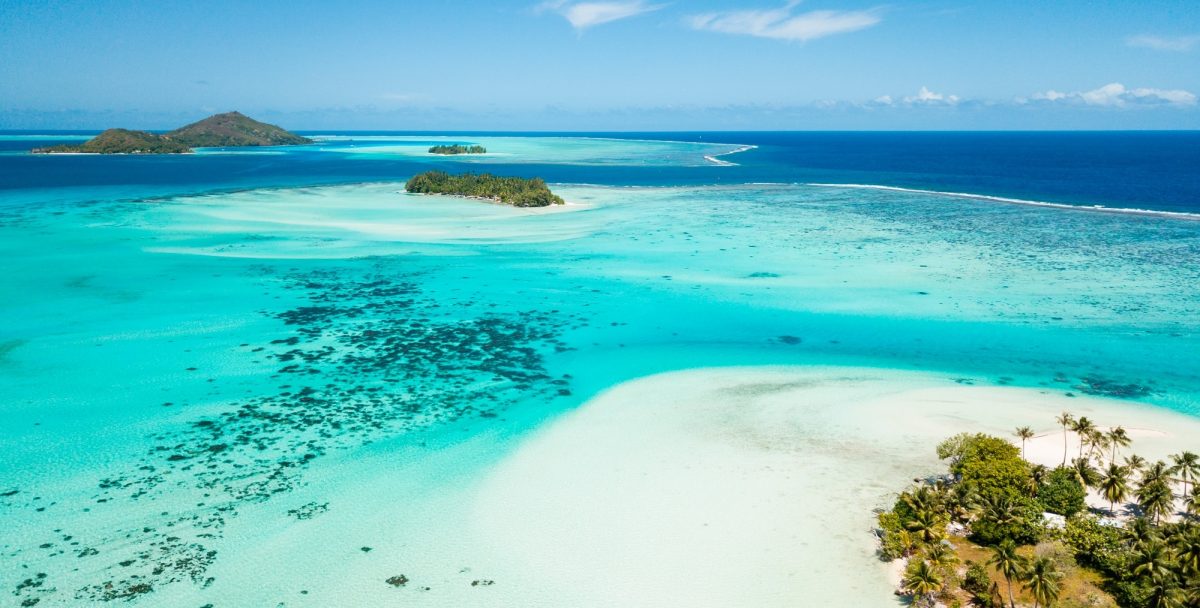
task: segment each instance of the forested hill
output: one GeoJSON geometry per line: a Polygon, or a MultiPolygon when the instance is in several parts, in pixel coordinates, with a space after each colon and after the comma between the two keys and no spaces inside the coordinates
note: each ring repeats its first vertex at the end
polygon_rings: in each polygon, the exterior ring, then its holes
{"type": "Polygon", "coordinates": [[[66,144],[34,149],[33,153],[157,154],[190,153],[194,147],[228,147],[294,145],[312,143],[309,139],[289,132],[277,126],[259,122],[235,111],[215,115],[161,135],[149,132],[123,129],[108,129],[96,137],[82,144],[66,144]]]}

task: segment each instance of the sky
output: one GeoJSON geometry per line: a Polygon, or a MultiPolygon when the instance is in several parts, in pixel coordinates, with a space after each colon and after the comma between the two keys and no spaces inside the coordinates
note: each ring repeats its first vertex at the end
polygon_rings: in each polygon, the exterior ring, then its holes
{"type": "Polygon", "coordinates": [[[516,0],[222,1],[0,0],[0,129],[172,128],[219,111],[235,110],[294,129],[633,131],[711,130],[1200,129],[1200,1],[1182,1],[796,0],[516,0]]]}

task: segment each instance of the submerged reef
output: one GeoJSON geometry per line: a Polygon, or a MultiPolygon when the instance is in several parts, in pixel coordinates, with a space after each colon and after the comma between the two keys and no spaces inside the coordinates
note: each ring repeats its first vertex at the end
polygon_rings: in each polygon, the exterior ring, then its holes
{"type": "MultiPolygon", "coordinates": [[[[127,505],[144,513],[159,513],[152,503],[161,498],[195,497],[192,508],[125,520],[125,528],[61,530],[41,544],[10,548],[4,557],[16,566],[24,553],[48,553],[64,574],[77,568],[95,579],[80,587],[65,589],[53,570],[37,574],[10,592],[27,607],[71,593],[76,601],[129,600],[187,580],[202,588],[213,583],[207,571],[219,557],[216,547],[229,520],[237,517],[241,505],[268,501],[301,485],[306,469],[326,454],[472,417],[491,418],[518,401],[550,402],[569,392],[567,379],[550,377],[542,354],[569,348],[559,338],[564,328],[586,325],[588,321],[555,311],[476,312],[473,300],[438,300],[423,293],[416,273],[405,274],[382,262],[366,273],[361,266],[279,274],[267,268],[263,280],[271,287],[299,293],[301,305],[262,313],[278,322],[281,334],[265,343],[240,345],[237,355],[275,366],[276,392],[240,400],[159,435],[140,465],[125,473],[99,480],[93,500],[98,505],[127,505]]],[[[48,506],[16,488],[4,488],[5,508],[43,510],[48,506]]],[[[328,502],[310,502],[285,512],[300,524],[331,509],[328,502]]]]}

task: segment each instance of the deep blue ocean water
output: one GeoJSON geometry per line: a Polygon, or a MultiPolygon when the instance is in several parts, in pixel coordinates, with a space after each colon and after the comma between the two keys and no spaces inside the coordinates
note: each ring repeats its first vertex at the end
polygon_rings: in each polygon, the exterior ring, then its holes
{"type": "MultiPolygon", "coordinates": [[[[758,147],[731,157],[739,166],[642,167],[525,164],[496,172],[543,176],[550,181],[615,185],[666,185],[771,182],[810,182],[871,184],[1075,204],[1200,213],[1200,132],[1183,132],[871,132],[521,133],[509,132],[453,134],[469,142],[473,136],[572,137],[666,140],[753,145],[758,147]]],[[[50,159],[21,154],[31,148],[56,142],[24,138],[0,140],[0,189],[127,184],[149,184],[201,190],[214,184],[285,185],[395,179],[423,169],[424,163],[399,159],[374,159],[368,164],[358,159],[290,152],[286,157],[242,156],[214,156],[201,159],[164,156],[131,158],[50,159]]],[[[336,135],[422,135],[418,132],[321,132],[336,135]]],[[[93,135],[85,132],[59,132],[63,134],[93,135]]],[[[478,168],[463,163],[458,168],[478,168]]]]}

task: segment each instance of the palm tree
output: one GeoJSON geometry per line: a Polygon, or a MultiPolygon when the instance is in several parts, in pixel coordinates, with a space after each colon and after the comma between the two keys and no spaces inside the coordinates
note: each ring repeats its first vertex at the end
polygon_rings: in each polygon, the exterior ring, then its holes
{"type": "Polygon", "coordinates": [[[1157,541],[1159,537],[1157,529],[1153,527],[1149,520],[1144,517],[1137,517],[1126,527],[1126,534],[1129,539],[1133,541],[1133,546],[1138,547],[1157,541]]]}
{"type": "Polygon", "coordinates": [[[987,563],[996,568],[1005,579],[1007,584],[1010,608],[1015,608],[1012,580],[1020,575],[1024,570],[1026,559],[1017,553],[1016,546],[1012,541],[1007,540],[992,548],[992,553],[987,563]]]}
{"type": "Polygon", "coordinates": [[[1075,421],[1073,416],[1071,413],[1064,411],[1056,418],[1056,422],[1061,425],[1063,430],[1064,448],[1062,464],[1061,466],[1066,466],[1067,458],[1067,433],[1068,427],[1072,425],[1075,421]]]}
{"type": "Polygon", "coordinates": [[[927,561],[921,560],[913,563],[908,567],[902,580],[902,588],[916,596],[918,601],[923,601],[930,606],[934,606],[934,594],[941,590],[944,581],[938,570],[927,561]]]}
{"type": "Polygon", "coordinates": [[[1034,431],[1028,426],[1017,427],[1014,433],[1022,442],[1022,458],[1025,459],[1025,451],[1026,441],[1034,437],[1034,431]]]}
{"type": "Polygon", "coordinates": [[[918,542],[927,544],[941,541],[945,533],[946,524],[945,519],[931,509],[924,509],[914,513],[913,517],[905,522],[905,528],[914,535],[918,542]]]}
{"type": "Polygon", "coordinates": [[[1160,482],[1167,483],[1170,481],[1171,469],[1165,462],[1161,460],[1144,467],[1141,477],[1141,482],[1144,484],[1154,482],[1160,482]]]}
{"type": "Polygon", "coordinates": [[[1089,447],[1088,455],[1089,459],[1095,458],[1095,453],[1098,449],[1102,457],[1104,451],[1110,446],[1107,434],[1098,429],[1093,429],[1087,434],[1089,447]]]}
{"type": "Polygon", "coordinates": [[[1091,433],[1095,430],[1095,426],[1093,422],[1085,416],[1082,416],[1074,422],[1071,429],[1080,437],[1080,445],[1078,457],[1083,458],[1083,448],[1091,433]]]}
{"type": "Polygon", "coordinates": [[[1035,600],[1034,608],[1038,608],[1039,604],[1043,606],[1049,606],[1058,598],[1060,591],[1059,582],[1064,576],[1053,559],[1046,557],[1039,557],[1032,562],[1022,575],[1024,581],[1023,587],[1032,594],[1035,600]]]}
{"type": "Polygon", "coordinates": [[[1030,474],[1026,481],[1030,497],[1036,497],[1042,483],[1050,471],[1045,465],[1035,464],[1030,467],[1030,474]]]}
{"type": "Polygon", "coordinates": [[[1000,526],[1008,526],[1023,521],[1024,516],[1012,500],[1004,496],[996,496],[983,499],[981,502],[982,512],[982,516],[1000,526]]]}
{"type": "Polygon", "coordinates": [[[902,493],[900,498],[912,511],[917,512],[926,511],[935,514],[939,514],[944,511],[944,502],[942,494],[939,487],[932,487],[928,485],[921,485],[914,490],[902,493]]]}
{"type": "Polygon", "coordinates": [[[1128,470],[1123,467],[1114,464],[1110,464],[1098,486],[1104,497],[1110,501],[1110,514],[1115,515],[1115,502],[1119,501],[1123,501],[1128,494],[1129,490],[1128,484],[1129,478],[1128,470]]]}
{"type": "Polygon", "coordinates": [[[1143,482],[1137,490],[1138,503],[1145,514],[1152,518],[1155,524],[1159,523],[1164,516],[1168,516],[1174,511],[1174,497],[1167,482],[1160,479],[1153,479],[1143,482]]]}
{"type": "Polygon", "coordinates": [[[1142,545],[1139,550],[1135,552],[1130,563],[1130,571],[1134,576],[1143,577],[1173,576],[1171,555],[1169,549],[1162,541],[1153,540],[1142,545]]]}
{"type": "Polygon", "coordinates": [[[1176,561],[1181,572],[1186,575],[1194,577],[1200,574],[1200,530],[1194,527],[1187,532],[1177,535],[1172,542],[1176,561]]]}
{"type": "Polygon", "coordinates": [[[1098,471],[1093,467],[1088,459],[1079,458],[1072,460],[1072,469],[1076,478],[1086,489],[1097,485],[1100,481],[1101,477],[1098,471]]]}
{"type": "Polygon", "coordinates": [[[923,557],[932,566],[941,572],[945,573],[955,566],[959,561],[958,557],[951,546],[944,542],[939,542],[928,545],[925,550],[923,557]]]}
{"type": "Polygon", "coordinates": [[[1145,459],[1138,455],[1134,454],[1124,459],[1126,467],[1132,472],[1139,472],[1143,470],[1147,464],[1145,459]]]}
{"type": "Polygon", "coordinates": [[[1186,451],[1171,456],[1174,463],[1173,470],[1177,473],[1184,484],[1183,492],[1187,495],[1189,482],[1195,480],[1200,474],[1200,456],[1190,451],[1186,451]]]}
{"type": "Polygon", "coordinates": [[[1200,517],[1200,486],[1193,486],[1192,491],[1185,499],[1185,508],[1187,513],[1195,517],[1200,517]]]}
{"type": "Polygon", "coordinates": [[[1128,447],[1132,441],[1123,427],[1117,426],[1109,430],[1107,437],[1111,450],[1110,463],[1115,463],[1115,459],[1119,448],[1128,447]]]}
{"type": "Polygon", "coordinates": [[[1150,608],[1183,608],[1184,604],[1183,594],[1178,585],[1172,577],[1163,575],[1153,576],[1151,583],[1151,592],[1147,599],[1146,605],[1150,608]]]}
{"type": "Polygon", "coordinates": [[[966,521],[971,515],[978,501],[978,496],[968,484],[956,484],[949,487],[944,496],[945,514],[955,521],[966,521]]]}

